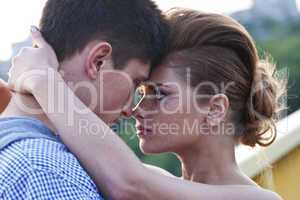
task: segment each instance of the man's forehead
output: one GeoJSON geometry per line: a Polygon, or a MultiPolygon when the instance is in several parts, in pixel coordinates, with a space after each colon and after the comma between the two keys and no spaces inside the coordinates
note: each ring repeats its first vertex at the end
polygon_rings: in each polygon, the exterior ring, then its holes
{"type": "Polygon", "coordinates": [[[143,81],[148,79],[150,74],[151,67],[150,63],[145,63],[136,59],[132,59],[134,60],[129,61],[127,65],[126,70],[128,72],[134,77],[131,78],[137,78],[143,80],[143,81]]]}

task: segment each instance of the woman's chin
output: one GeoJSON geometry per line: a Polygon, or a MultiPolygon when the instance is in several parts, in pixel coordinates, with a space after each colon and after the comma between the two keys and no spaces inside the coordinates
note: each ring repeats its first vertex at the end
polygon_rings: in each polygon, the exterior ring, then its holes
{"type": "Polygon", "coordinates": [[[145,154],[155,154],[164,153],[167,151],[164,151],[163,147],[160,145],[154,144],[148,141],[146,141],[142,139],[140,139],[140,147],[141,151],[145,154]]]}

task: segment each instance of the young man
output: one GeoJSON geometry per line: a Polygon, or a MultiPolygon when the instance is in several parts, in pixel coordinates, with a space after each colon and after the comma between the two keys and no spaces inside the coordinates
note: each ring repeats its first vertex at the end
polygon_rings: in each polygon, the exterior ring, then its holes
{"type": "MultiPolygon", "coordinates": [[[[44,10],[40,26],[42,34],[54,49],[59,62],[52,65],[59,65],[59,69],[67,83],[71,86],[78,97],[107,123],[112,123],[120,117],[122,110],[124,114],[131,108],[127,105],[131,100],[132,83],[137,83],[147,78],[151,65],[159,60],[163,53],[166,46],[168,31],[168,26],[161,13],[151,0],[88,0],[48,0],[44,10]]],[[[0,199],[102,199],[93,182],[76,159],[67,149],[58,138],[54,136],[55,129],[44,113],[40,112],[40,107],[33,97],[23,94],[13,93],[9,104],[1,115],[0,124],[0,199]]],[[[48,105],[54,109],[61,108],[64,112],[63,104],[64,99],[56,105],[48,105]]],[[[23,76],[26,78],[34,78],[37,74],[23,76]]],[[[23,63],[17,56],[14,62],[23,63]]]]}

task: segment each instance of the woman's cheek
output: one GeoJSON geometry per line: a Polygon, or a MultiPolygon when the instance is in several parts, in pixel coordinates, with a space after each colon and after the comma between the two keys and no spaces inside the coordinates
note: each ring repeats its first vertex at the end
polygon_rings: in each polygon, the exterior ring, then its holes
{"type": "Polygon", "coordinates": [[[180,107],[180,100],[176,97],[171,97],[167,99],[161,101],[160,106],[160,111],[166,114],[170,114],[179,112],[181,108],[180,107]]]}

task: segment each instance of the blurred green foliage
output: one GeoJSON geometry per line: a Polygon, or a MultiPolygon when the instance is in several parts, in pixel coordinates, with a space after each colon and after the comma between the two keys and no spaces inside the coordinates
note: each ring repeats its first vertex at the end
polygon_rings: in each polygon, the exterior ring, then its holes
{"type": "Polygon", "coordinates": [[[275,37],[271,37],[265,41],[261,41],[257,40],[257,43],[260,50],[265,52],[270,55],[271,55],[274,61],[277,65],[278,69],[286,69],[287,73],[288,83],[287,101],[288,111],[289,114],[296,111],[300,108],[300,103],[298,99],[300,92],[300,55],[299,57],[300,49],[300,22],[296,23],[293,23],[288,26],[282,26],[278,25],[277,29],[277,33],[281,31],[285,34],[279,34],[275,37]]]}

